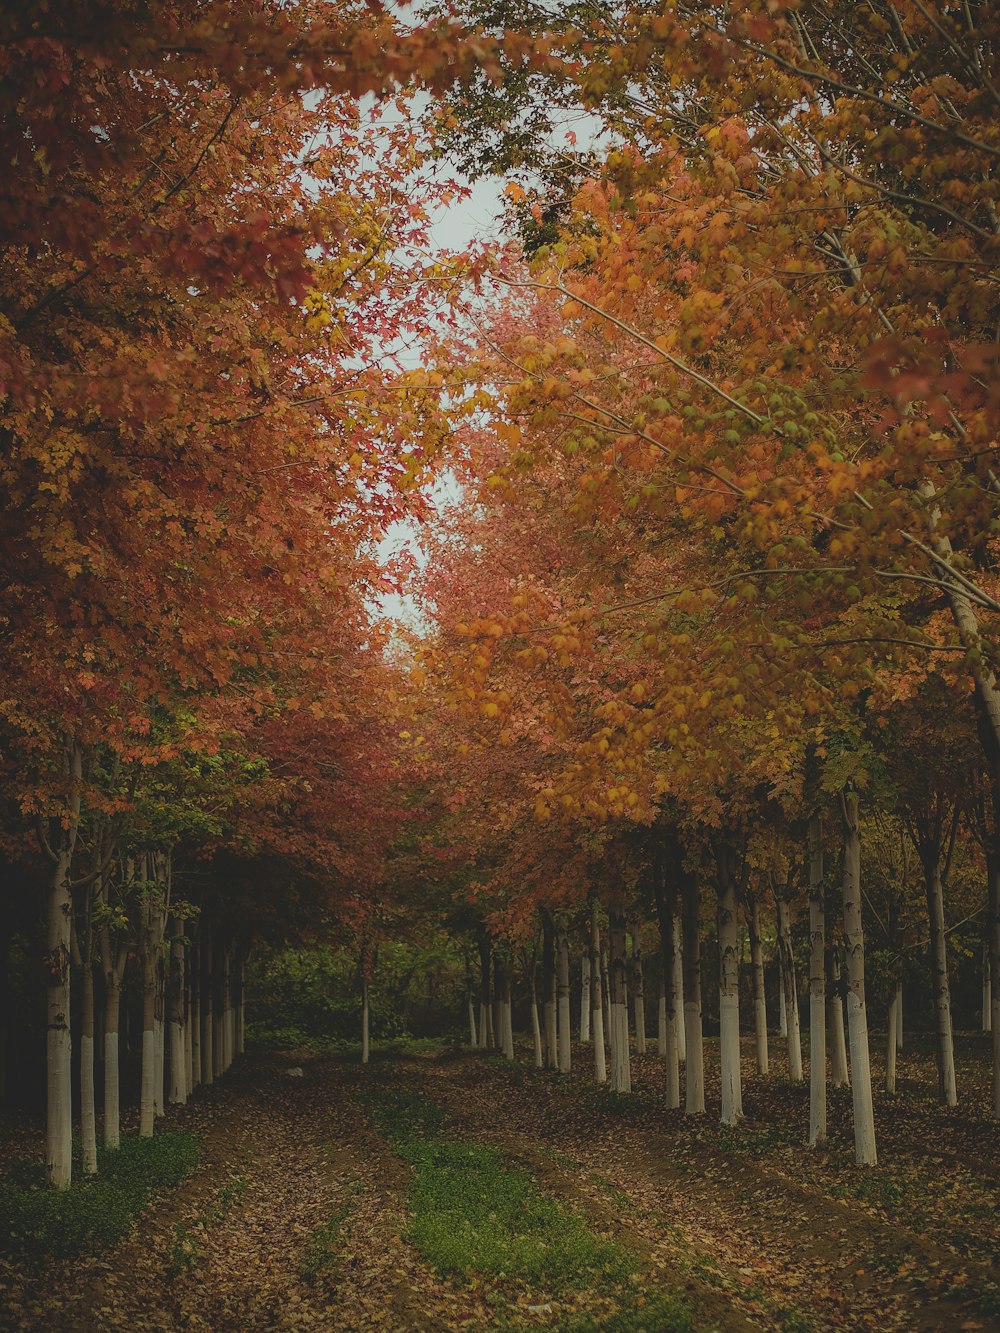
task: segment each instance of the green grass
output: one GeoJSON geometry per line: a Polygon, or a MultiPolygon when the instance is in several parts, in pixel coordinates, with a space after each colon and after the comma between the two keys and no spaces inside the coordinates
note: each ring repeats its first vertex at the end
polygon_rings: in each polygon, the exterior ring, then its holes
{"type": "Polygon", "coordinates": [[[98,1176],[76,1179],[68,1190],[59,1191],[46,1188],[44,1168],[32,1163],[16,1163],[0,1191],[0,1250],[35,1258],[94,1252],[115,1245],[127,1233],[132,1221],[155,1191],[179,1184],[198,1164],[197,1135],[173,1130],[148,1138],[125,1137],[117,1151],[98,1150],[98,1176]]]}
{"type": "Polygon", "coordinates": [[[657,1292],[641,1303],[637,1302],[621,1309],[614,1314],[596,1319],[592,1316],[584,1316],[561,1325],[562,1333],[691,1333],[694,1327],[689,1306],[679,1298],[657,1292]]]}
{"type": "Polygon", "coordinates": [[[343,1225],[350,1212],[349,1206],[345,1205],[332,1215],[330,1219],[315,1229],[312,1234],[300,1262],[300,1272],[306,1281],[315,1282],[323,1271],[333,1265],[337,1259],[337,1250],[343,1225]]]}
{"type": "Polygon", "coordinates": [[[541,1191],[528,1171],[508,1166],[498,1150],[441,1139],[411,1141],[400,1146],[401,1155],[415,1168],[409,1198],[413,1215],[406,1239],[442,1273],[509,1279],[554,1290],[577,1285],[586,1278],[620,1280],[634,1272],[633,1259],[621,1245],[591,1233],[584,1220],[541,1191]]]}

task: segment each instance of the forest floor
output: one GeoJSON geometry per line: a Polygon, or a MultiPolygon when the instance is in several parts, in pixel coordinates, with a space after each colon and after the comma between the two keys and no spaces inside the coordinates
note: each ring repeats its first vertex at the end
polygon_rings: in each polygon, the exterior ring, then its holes
{"type": "Polygon", "coordinates": [[[709,1115],[693,1119],[662,1110],[662,1069],[654,1053],[633,1059],[636,1092],[626,1099],[591,1085],[589,1050],[575,1046],[573,1075],[558,1077],[493,1055],[437,1049],[378,1053],[371,1066],[299,1051],[248,1055],[220,1082],[169,1114],[168,1123],[200,1134],[201,1165],[181,1186],[155,1197],[120,1245],[102,1254],[36,1266],[0,1259],[0,1329],[77,1330],[358,1330],[553,1329],[661,1333],[667,1330],[1000,1329],[1000,1131],[986,1116],[986,1048],[981,1039],[959,1041],[960,1109],[946,1112],[936,1104],[932,1059],[904,1053],[897,1097],[877,1100],[880,1166],[854,1168],[849,1132],[849,1091],[831,1093],[831,1140],[822,1152],[804,1149],[809,1090],[786,1082],[780,1052],[769,1080],[757,1079],[746,1045],[745,1121],[735,1130],[719,1127],[711,1045],[708,1050],[709,1115]],[[554,1277],[562,1252],[514,1258],[476,1252],[515,1195],[527,1221],[554,1207],[577,1269],[568,1281],[554,1277]],[[496,1196],[496,1207],[465,1214],[447,1190],[456,1152],[496,1196]],[[435,1117],[430,1150],[406,1126],[430,1109],[435,1117]]]}

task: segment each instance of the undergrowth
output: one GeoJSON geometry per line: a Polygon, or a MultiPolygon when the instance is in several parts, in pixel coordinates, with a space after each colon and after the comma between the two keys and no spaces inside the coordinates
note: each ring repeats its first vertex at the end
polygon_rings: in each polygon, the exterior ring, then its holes
{"type": "Polygon", "coordinates": [[[57,1190],[46,1187],[44,1166],[22,1162],[13,1165],[0,1191],[0,1250],[38,1259],[99,1251],[115,1244],[127,1233],[133,1219],[156,1190],[178,1185],[198,1164],[198,1143],[196,1134],[172,1130],[150,1138],[124,1137],[118,1150],[98,1149],[98,1175],[84,1178],[78,1175],[68,1190],[57,1190]]]}

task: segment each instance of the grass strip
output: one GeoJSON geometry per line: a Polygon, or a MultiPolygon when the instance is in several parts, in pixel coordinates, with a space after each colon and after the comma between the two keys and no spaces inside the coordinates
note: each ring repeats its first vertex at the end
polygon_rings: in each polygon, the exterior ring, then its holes
{"type": "Polygon", "coordinates": [[[160,1189],[178,1185],[198,1163],[198,1139],[194,1133],[170,1130],[150,1138],[124,1137],[118,1150],[98,1149],[98,1175],[77,1178],[68,1190],[53,1190],[46,1185],[44,1168],[36,1163],[14,1163],[0,1191],[0,1251],[38,1259],[95,1252],[118,1243],[151,1195],[160,1189]]]}

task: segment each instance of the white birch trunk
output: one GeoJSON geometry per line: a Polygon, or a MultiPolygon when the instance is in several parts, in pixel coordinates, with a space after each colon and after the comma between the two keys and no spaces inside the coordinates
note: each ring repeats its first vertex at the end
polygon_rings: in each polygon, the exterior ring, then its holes
{"type": "Polygon", "coordinates": [[[827,1020],[830,1060],[831,1085],[836,1088],[849,1086],[850,1082],[847,1060],[845,1036],[845,1018],[843,1002],[840,990],[840,963],[835,951],[833,951],[831,965],[831,985],[828,993],[827,1010],[827,1020]]]}
{"type": "Polygon", "coordinates": [[[815,1147],[824,1144],[827,1136],[826,1045],[826,948],[824,873],[821,818],[813,814],[809,824],[809,849],[810,853],[809,882],[810,967],[809,976],[810,1018],[810,1112],[809,1145],[815,1147]]]}
{"type": "Polygon", "coordinates": [[[587,1044],[590,1040],[590,960],[589,953],[585,952],[582,958],[581,967],[580,1037],[581,1044],[587,1044]]]}
{"type": "Polygon", "coordinates": [[[769,1071],[769,1060],[767,1018],[763,954],[759,926],[759,906],[755,897],[750,897],[747,906],[747,919],[750,947],[754,1005],[755,1045],[758,1074],[765,1077],[769,1071]]]}
{"type": "Polygon", "coordinates": [[[719,848],[718,925],[719,954],[720,1062],[722,1100],[721,1119],[723,1124],[735,1125],[743,1115],[740,1052],[739,954],[736,884],[734,867],[729,864],[732,850],[727,846],[719,848]]]}
{"type": "Polygon", "coordinates": [[[864,938],[861,913],[861,857],[858,800],[854,792],[845,792],[842,796],[844,838],[843,887],[844,931],[848,978],[848,1015],[855,1136],[855,1152],[857,1165],[875,1165],[877,1161],[865,993],[865,967],[864,938]]]}

